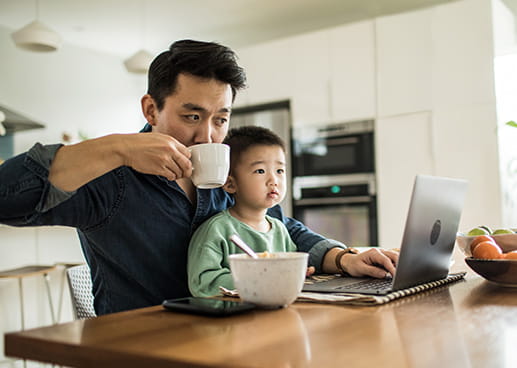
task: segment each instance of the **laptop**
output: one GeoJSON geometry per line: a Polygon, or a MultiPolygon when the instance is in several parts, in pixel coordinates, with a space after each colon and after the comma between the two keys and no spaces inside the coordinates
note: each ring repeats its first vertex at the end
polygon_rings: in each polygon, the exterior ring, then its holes
{"type": "Polygon", "coordinates": [[[415,179],[408,213],[401,245],[398,264],[393,278],[378,279],[369,277],[314,277],[306,280],[302,291],[312,292],[353,293],[383,295],[394,291],[408,288],[429,282],[447,278],[457,231],[466,194],[467,184],[465,180],[423,175],[417,175],[415,179]]]}

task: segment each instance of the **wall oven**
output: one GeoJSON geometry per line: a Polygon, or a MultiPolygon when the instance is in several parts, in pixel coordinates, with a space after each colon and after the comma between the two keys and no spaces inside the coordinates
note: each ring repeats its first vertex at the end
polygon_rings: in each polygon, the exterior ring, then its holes
{"type": "Polygon", "coordinates": [[[323,127],[304,127],[295,130],[293,136],[292,158],[293,166],[293,176],[297,177],[329,175],[336,175],[374,172],[374,147],[373,120],[365,120],[346,123],[330,125],[323,127]]]}
{"type": "Polygon", "coordinates": [[[302,222],[312,230],[325,236],[342,242],[349,246],[368,246],[377,245],[377,214],[375,180],[374,174],[356,174],[329,176],[300,177],[294,178],[293,192],[294,196],[294,204],[293,209],[294,217],[302,222]]]}
{"type": "Polygon", "coordinates": [[[293,216],[314,231],[327,237],[341,241],[350,246],[370,246],[378,244],[376,190],[374,158],[373,120],[355,122],[331,125],[312,129],[306,128],[295,131],[293,138],[292,158],[294,175],[293,182],[293,216]]]}

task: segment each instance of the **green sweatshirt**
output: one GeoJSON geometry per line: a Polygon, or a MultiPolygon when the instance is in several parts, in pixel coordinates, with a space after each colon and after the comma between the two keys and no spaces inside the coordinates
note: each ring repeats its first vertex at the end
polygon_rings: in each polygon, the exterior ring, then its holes
{"type": "Polygon", "coordinates": [[[205,221],[196,231],[190,242],[188,253],[188,279],[190,292],[195,296],[210,296],[219,294],[219,285],[232,290],[234,285],[229,266],[229,255],[243,252],[229,240],[230,235],[237,233],[254,251],[259,252],[267,251],[271,253],[276,252],[297,251],[296,245],[292,241],[284,224],[279,220],[266,215],[267,219],[271,225],[271,229],[266,233],[260,232],[231,216],[227,209],[205,221]]]}

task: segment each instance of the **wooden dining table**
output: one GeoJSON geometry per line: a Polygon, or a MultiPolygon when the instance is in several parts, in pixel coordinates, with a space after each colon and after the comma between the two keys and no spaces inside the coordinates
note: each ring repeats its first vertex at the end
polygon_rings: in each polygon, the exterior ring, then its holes
{"type": "MultiPolygon", "coordinates": [[[[257,310],[229,317],[209,317],[172,312],[156,306],[23,331],[5,334],[5,352],[7,356],[77,367],[343,367],[481,367],[517,367],[517,289],[493,284],[469,271],[464,280],[378,306],[350,306],[297,302],[283,309],[271,310],[257,310]]],[[[467,266],[463,263],[458,267],[467,271],[467,266]]]]}

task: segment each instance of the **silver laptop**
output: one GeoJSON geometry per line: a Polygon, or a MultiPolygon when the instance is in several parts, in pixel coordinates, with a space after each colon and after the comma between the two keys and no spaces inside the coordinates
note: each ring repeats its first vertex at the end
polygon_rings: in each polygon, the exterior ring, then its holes
{"type": "Polygon", "coordinates": [[[382,295],[394,291],[445,278],[448,276],[450,261],[466,193],[467,184],[465,180],[431,176],[417,175],[415,180],[400,251],[399,259],[394,277],[385,279],[344,277],[333,278],[315,277],[309,279],[304,283],[303,291],[318,292],[347,293],[376,294],[382,295]]]}

